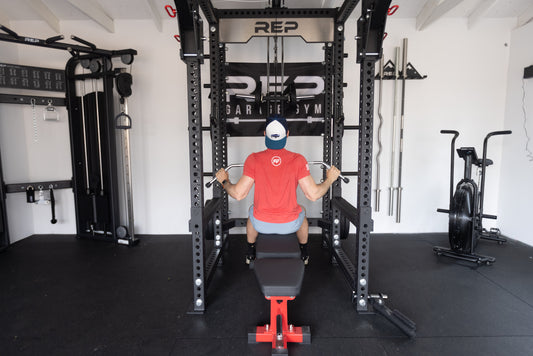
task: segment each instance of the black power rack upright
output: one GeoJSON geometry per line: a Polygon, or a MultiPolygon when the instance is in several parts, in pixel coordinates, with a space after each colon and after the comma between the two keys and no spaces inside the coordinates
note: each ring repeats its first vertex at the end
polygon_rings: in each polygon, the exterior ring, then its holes
{"type": "MultiPolygon", "coordinates": [[[[76,214],[76,235],[80,238],[98,239],[113,242],[119,242],[130,245],[137,242],[133,235],[123,234],[124,228],[120,223],[117,160],[117,152],[115,136],[115,117],[113,96],[114,80],[123,72],[122,68],[112,69],[112,58],[120,58],[124,64],[128,65],[132,63],[137,51],[133,49],[115,50],[100,49],[90,42],[75,36],[70,36],[77,44],[60,42],[65,38],[61,35],[43,39],[22,36],[0,24],[0,41],[69,51],[71,57],[66,64],[64,90],[66,98],[50,97],[38,97],[18,95],[1,94],[2,103],[28,103],[33,98],[56,105],[66,106],[68,110],[73,177],[72,181],[45,182],[45,187],[52,186],[56,188],[73,188],[76,214]],[[104,83],[100,92],[97,86],[95,92],[85,95],[77,90],[77,84],[89,80],[100,80],[104,83]],[[76,72],[78,65],[88,69],[87,73],[76,72]]],[[[9,241],[5,202],[5,192],[21,192],[21,187],[34,186],[40,183],[21,183],[5,185],[0,166],[0,249],[8,247],[9,241]]]]}
{"type": "MultiPolygon", "coordinates": [[[[310,218],[310,225],[322,227],[324,240],[351,287],[351,297],[354,305],[359,313],[377,312],[385,316],[409,336],[415,336],[415,324],[396,310],[392,311],[384,303],[385,295],[369,293],[369,258],[370,232],[374,229],[371,213],[371,192],[375,62],[382,56],[382,42],[390,0],[363,0],[361,17],[357,21],[357,61],[360,67],[359,126],[344,126],[343,99],[344,32],[346,21],[360,1],[346,0],[340,8],[332,9],[323,8],[289,9],[281,7],[279,0],[272,1],[272,7],[264,9],[215,9],[210,0],[175,0],[181,45],[181,57],[187,68],[188,117],[190,164],[191,217],[193,276],[192,281],[193,299],[191,313],[204,313],[206,309],[206,292],[222,256],[228,237],[227,232],[231,227],[245,226],[246,218],[229,219],[227,197],[219,185],[213,186],[213,198],[205,203],[203,178],[228,165],[227,136],[231,124],[226,118],[226,43],[245,42],[254,35],[254,23],[260,19],[262,24],[290,20],[292,29],[295,23],[315,23],[314,28],[326,29],[326,39],[314,42],[324,42],[325,83],[323,161],[341,168],[342,159],[342,141],[344,130],[350,129],[358,131],[358,171],[348,175],[358,176],[357,191],[357,203],[355,207],[341,197],[341,183],[334,184],[330,195],[323,199],[323,214],[321,218],[310,218]],[[202,127],[201,80],[201,65],[207,58],[210,62],[210,94],[211,104],[210,127],[202,127]],[[355,262],[351,260],[342,248],[341,233],[344,218],[356,225],[355,262]],[[212,172],[205,172],[203,168],[203,154],[202,131],[210,131],[212,142],[212,172]],[[203,21],[199,9],[208,23],[209,54],[204,54],[203,41],[203,21]],[[213,245],[211,252],[207,253],[209,239],[213,245]],[[240,41],[232,35],[245,39],[240,41]]],[[[276,36],[303,36],[308,41],[313,34],[294,31],[279,31],[276,36]]]]}

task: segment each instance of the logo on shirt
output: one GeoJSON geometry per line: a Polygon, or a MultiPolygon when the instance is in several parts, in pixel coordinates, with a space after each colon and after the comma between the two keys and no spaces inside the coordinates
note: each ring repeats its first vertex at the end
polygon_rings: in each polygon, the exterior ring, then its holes
{"type": "Polygon", "coordinates": [[[279,156],[273,156],[271,159],[271,161],[272,165],[276,167],[281,165],[282,160],[281,159],[279,156]]]}

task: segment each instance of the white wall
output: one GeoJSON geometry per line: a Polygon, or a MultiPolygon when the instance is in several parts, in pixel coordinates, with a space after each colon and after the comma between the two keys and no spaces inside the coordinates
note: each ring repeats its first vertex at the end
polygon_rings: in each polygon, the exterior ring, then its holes
{"type": "MultiPolygon", "coordinates": [[[[385,60],[393,58],[395,46],[400,46],[403,37],[409,38],[408,59],[422,75],[427,75],[427,79],[407,81],[406,96],[402,184],[403,194],[401,224],[395,223],[393,218],[388,216],[388,191],[382,191],[381,211],[374,214],[376,232],[426,232],[447,231],[447,215],[435,212],[437,208],[448,208],[449,197],[450,136],[438,133],[443,129],[452,129],[461,132],[455,147],[474,146],[481,156],[483,138],[488,132],[503,129],[510,33],[514,20],[484,20],[471,30],[467,30],[466,19],[442,19],[423,31],[415,31],[415,20],[389,20],[387,28],[388,35],[384,42],[385,60]]],[[[384,106],[382,110],[385,122],[382,134],[383,146],[381,183],[382,189],[388,189],[390,182],[389,173],[391,142],[393,81],[384,82],[384,106]]],[[[494,159],[495,165],[488,168],[486,184],[485,211],[492,214],[497,212],[501,144],[503,140],[495,137],[491,142],[488,153],[489,158],[494,159]]],[[[463,160],[456,156],[456,183],[463,174],[463,160]]],[[[486,220],[488,227],[495,223],[486,220]]],[[[375,126],[377,131],[377,113],[375,126]]]]}
{"type": "MultiPolygon", "coordinates": [[[[527,137],[526,132],[533,139],[533,78],[523,79],[524,68],[533,65],[533,47],[530,42],[533,35],[533,22],[511,32],[511,50],[507,86],[507,96],[505,116],[505,128],[513,130],[512,139],[506,141],[502,156],[503,161],[501,179],[499,188],[500,192],[499,211],[500,227],[505,234],[533,246],[533,237],[527,223],[532,217],[531,203],[533,199],[533,156],[528,157],[526,150],[527,137]]],[[[529,141],[528,147],[529,151],[533,152],[533,141],[529,141]]]]}
{"type": "MultiPolygon", "coordinates": [[[[505,103],[510,34],[513,20],[485,20],[472,30],[467,29],[466,20],[444,19],[422,32],[415,31],[415,21],[390,18],[387,30],[388,36],[384,43],[385,59],[391,59],[394,46],[400,45],[402,37],[409,37],[408,60],[428,79],[407,82],[403,181],[404,195],[402,221],[399,225],[387,214],[387,192],[383,191],[380,212],[374,214],[376,232],[430,232],[447,230],[447,217],[435,212],[436,208],[448,206],[449,138],[439,134],[440,129],[456,129],[462,132],[457,145],[474,145],[480,151],[483,137],[489,131],[502,129],[505,103]]],[[[129,110],[134,122],[131,132],[136,228],[138,233],[155,234],[188,234],[189,200],[188,148],[185,67],[179,58],[178,46],[173,36],[177,31],[176,22],[165,20],[163,32],[158,32],[151,21],[115,21],[116,32],[112,35],[90,21],[61,22],[64,35],[74,34],[107,49],[135,48],[139,53],[133,65],[133,94],[129,101],[129,110]]],[[[66,131],[57,132],[49,142],[32,151],[31,114],[28,110],[2,104],[0,108],[0,142],[6,182],[32,179],[45,180],[60,167],[70,168],[69,156],[33,171],[29,169],[39,160],[34,153],[59,144],[68,147],[68,135],[66,131]],[[4,120],[16,114],[20,120],[4,120]],[[15,168],[20,164],[27,170],[15,168]]],[[[75,232],[74,216],[63,211],[68,218],[53,227],[47,223],[48,209],[26,208],[23,196],[8,197],[11,235],[24,237],[33,232],[75,232]],[[31,228],[12,221],[29,210],[34,214],[35,226],[31,228]]],[[[346,51],[350,56],[345,62],[345,80],[350,85],[346,88],[344,105],[347,124],[352,125],[358,122],[359,67],[355,62],[355,16],[348,22],[346,34],[346,51]]],[[[5,50],[15,53],[14,63],[62,68],[68,57],[66,52],[0,43],[3,62],[5,50]]],[[[382,190],[389,186],[388,174],[392,104],[392,81],[385,82],[383,113],[386,120],[382,134],[384,149],[382,156],[382,190]]],[[[495,138],[488,155],[497,163],[489,171],[486,190],[494,192],[486,197],[486,213],[497,212],[501,140],[495,138]]],[[[261,138],[229,138],[229,162],[242,162],[249,152],[264,149],[261,138]]],[[[286,61],[320,61],[322,57],[321,46],[310,47],[297,40],[290,40],[287,46],[286,61]]],[[[321,138],[305,138],[290,137],[287,148],[303,153],[309,161],[322,158],[321,138]]],[[[246,48],[231,48],[227,60],[244,61],[263,61],[265,56],[262,41],[254,41],[246,48]]],[[[357,157],[355,132],[346,132],[343,165],[344,170],[355,170],[357,157]]],[[[41,22],[13,22],[10,27],[21,34],[42,36],[52,35],[41,22]]],[[[245,216],[250,200],[230,205],[233,216],[245,216]]],[[[347,201],[355,203],[355,178],[344,189],[347,201]]],[[[210,146],[205,133],[204,170],[210,170],[210,146]]],[[[72,194],[66,189],[59,203],[73,209],[72,194]]],[[[317,216],[320,211],[320,203],[308,203],[309,216],[317,216]]],[[[209,104],[204,90],[204,125],[208,122],[209,104]]],[[[208,67],[204,64],[203,81],[208,80],[208,67]]],[[[66,115],[62,122],[53,124],[61,128],[66,122],[66,115]]],[[[67,168],[61,175],[50,179],[63,179],[67,168]]],[[[312,174],[318,179],[320,174],[317,168],[312,174]]],[[[236,171],[232,175],[236,180],[240,172],[236,171]]],[[[463,172],[458,161],[457,172],[463,172]]]]}

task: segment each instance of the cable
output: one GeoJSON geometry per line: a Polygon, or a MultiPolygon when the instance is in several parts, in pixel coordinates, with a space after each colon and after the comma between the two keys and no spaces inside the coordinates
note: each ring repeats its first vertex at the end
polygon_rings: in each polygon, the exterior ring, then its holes
{"type": "Polygon", "coordinates": [[[528,133],[527,126],[527,114],[525,104],[525,98],[526,94],[525,87],[525,80],[523,77],[522,82],[522,102],[523,120],[523,124],[524,132],[526,136],[526,146],[525,144],[526,157],[530,160],[528,161],[533,161],[533,153],[529,148],[530,137],[528,133]]]}
{"type": "Polygon", "coordinates": [[[33,120],[32,118],[33,132],[33,141],[36,143],[38,143],[38,124],[36,116],[36,108],[35,110],[36,101],[33,97],[30,101],[32,109],[32,114],[33,120]]]}

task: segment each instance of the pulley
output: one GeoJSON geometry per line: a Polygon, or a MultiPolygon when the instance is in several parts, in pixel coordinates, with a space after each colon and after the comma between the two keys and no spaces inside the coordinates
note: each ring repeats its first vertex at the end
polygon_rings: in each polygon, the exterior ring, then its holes
{"type": "Polygon", "coordinates": [[[115,79],[117,92],[118,92],[120,96],[126,98],[132,95],[132,91],[131,87],[132,83],[132,76],[131,74],[126,72],[121,72],[123,73],[118,74],[115,79]]]}

